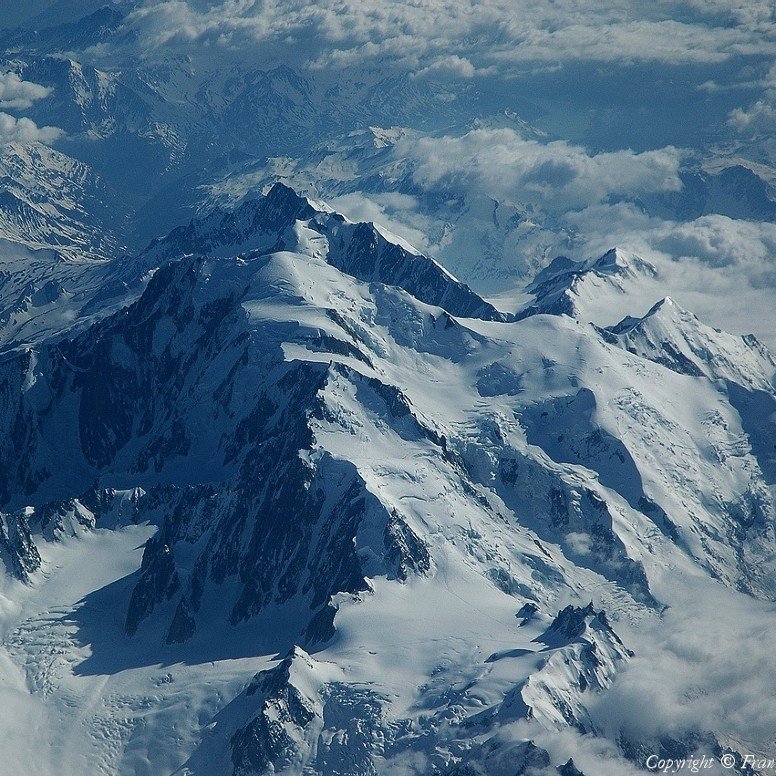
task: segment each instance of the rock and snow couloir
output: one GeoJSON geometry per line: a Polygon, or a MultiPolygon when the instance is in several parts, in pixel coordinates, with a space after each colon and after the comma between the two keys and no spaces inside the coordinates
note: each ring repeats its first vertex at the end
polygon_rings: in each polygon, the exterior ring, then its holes
{"type": "MultiPolygon", "coordinates": [[[[88,594],[74,616],[73,666],[47,684],[48,703],[68,704],[84,659],[125,672],[91,697],[112,726],[118,718],[129,732],[110,732],[95,756],[114,768],[159,756],[188,772],[283,773],[508,773],[520,762],[546,774],[565,765],[526,737],[526,725],[600,733],[587,699],[607,690],[632,653],[617,624],[655,617],[672,602],[671,575],[705,577],[761,598],[774,598],[773,453],[764,430],[772,420],[774,362],[756,341],[716,332],[665,301],[644,316],[604,330],[575,319],[574,312],[588,285],[635,283],[650,265],[618,250],[580,268],[558,260],[535,280],[536,306],[511,321],[433,261],[373,224],[356,224],[279,184],[262,196],[178,228],[114,270],[133,300],[5,354],[0,362],[0,494],[4,510],[0,540],[7,575],[32,592],[57,579],[53,557],[76,557],[91,547],[149,528],[133,573],[91,594],[116,610],[109,642],[94,636],[88,660],[78,651],[90,635],[88,594]],[[159,680],[148,703],[148,679],[160,663],[173,665],[181,681],[159,680]],[[171,706],[178,708],[179,737],[164,744],[153,733],[168,726],[171,706]]],[[[74,741],[90,737],[88,714],[61,723],[74,741]]],[[[15,655],[27,648],[21,622],[15,655]]]]}

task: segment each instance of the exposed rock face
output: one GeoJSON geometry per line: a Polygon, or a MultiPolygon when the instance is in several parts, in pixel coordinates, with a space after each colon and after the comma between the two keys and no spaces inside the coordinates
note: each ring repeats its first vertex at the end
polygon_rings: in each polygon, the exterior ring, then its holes
{"type": "Polygon", "coordinates": [[[0,558],[6,567],[17,579],[29,583],[31,574],[38,570],[41,565],[40,555],[32,538],[25,514],[10,514],[0,513],[0,558]]]}
{"type": "MultiPolygon", "coordinates": [[[[764,598],[773,597],[774,509],[769,484],[769,441],[756,420],[772,399],[772,360],[749,340],[723,337],[665,309],[607,330],[581,325],[567,315],[530,315],[509,323],[481,306],[438,266],[375,229],[346,220],[280,186],[265,198],[192,224],[153,246],[139,262],[160,262],[135,301],[56,340],[6,353],[0,365],[0,545],[4,566],[17,578],[35,585],[47,541],[77,545],[91,529],[143,529],[143,561],[121,579],[122,644],[150,662],[178,654],[272,663],[271,654],[287,655],[240,693],[241,679],[196,753],[238,773],[378,774],[388,769],[484,774],[574,767],[514,733],[527,725],[597,733],[588,700],[609,687],[631,654],[614,631],[619,616],[659,617],[662,569],[677,567],[764,598]],[[393,648],[391,667],[371,684],[372,658],[393,648]],[[201,243],[215,255],[175,255],[201,243]],[[560,607],[582,592],[596,604],[560,607]]],[[[602,279],[647,270],[615,254],[585,270],[602,279]]],[[[541,282],[566,284],[569,267],[559,266],[541,282]]]]}
{"type": "Polygon", "coordinates": [[[244,703],[254,706],[249,720],[232,735],[230,741],[231,760],[236,774],[251,776],[267,773],[297,773],[307,770],[332,776],[355,774],[378,776],[380,762],[407,730],[407,725],[387,719],[385,712],[386,700],[370,689],[351,685],[332,674],[333,667],[319,663],[295,646],[275,668],[257,674],[244,692],[244,703]]]}
{"type": "Polygon", "coordinates": [[[576,766],[573,759],[569,759],[566,763],[557,767],[557,770],[560,776],[585,776],[576,766]]]}
{"type": "Polygon", "coordinates": [[[246,697],[254,697],[259,705],[257,712],[249,722],[232,736],[231,743],[232,762],[235,774],[259,774],[271,772],[300,771],[309,755],[308,728],[322,721],[321,704],[315,696],[309,697],[294,684],[292,676],[303,684],[307,673],[312,671],[313,662],[303,651],[294,649],[276,668],[258,674],[246,690],[246,697]]]}
{"type": "Polygon", "coordinates": [[[151,539],[146,546],[140,571],[140,579],[133,591],[127,615],[125,629],[128,635],[134,635],[140,621],[151,613],[156,604],[170,599],[180,588],[180,582],[171,550],[167,545],[151,539]]]}
{"type": "Polygon", "coordinates": [[[94,528],[96,524],[96,516],[81,500],[73,498],[43,505],[40,509],[33,510],[28,522],[45,541],[57,541],[67,537],[74,537],[94,528]]]}

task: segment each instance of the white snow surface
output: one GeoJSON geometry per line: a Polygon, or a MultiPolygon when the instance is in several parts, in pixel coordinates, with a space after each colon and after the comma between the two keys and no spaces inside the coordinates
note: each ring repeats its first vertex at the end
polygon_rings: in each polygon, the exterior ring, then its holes
{"type": "MultiPolygon", "coordinates": [[[[529,739],[549,752],[544,772],[572,757],[584,773],[631,774],[635,765],[620,752],[605,698],[631,676],[638,677],[640,649],[658,657],[673,611],[723,594],[743,609],[747,600],[773,601],[775,550],[771,459],[741,406],[773,400],[773,360],[756,341],[717,332],[665,301],[646,316],[603,331],[588,321],[583,302],[596,300],[602,284],[637,283],[645,265],[636,257],[610,256],[582,268],[575,288],[578,316],[538,313],[514,322],[460,318],[375,279],[357,280],[328,262],[337,230],[324,234],[310,221],[296,221],[279,251],[270,239],[241,254],[182,258],[176,285],[164,286],[159,271],[130,311],[105,307],[103,323],[60,321],[57,337],[78,335],[78,342],[112,342],[106,361],[133,372],[145,359],[173,359],[183,387],[169,411],[159,408],[148,433],[137,429],[107,466],[76,464],[78,441],[68,438],[66,467],[58,466],[54,431],[79,423],[74,401],[58,400],[45,331],[32,348],[24,390],[41,442],[31,461],[52,475],[28,494],[14,493],[17,508],[25,507],[42,562],[27,583],[5,576],[0,600],[3,773],[249,773],[235,759],[235,736],[264,708],[293,742],[293,762],[278,772],[330,772],[341,741],[354,758],[366,752],[376,773],[426,773],[468,762],[488,773],[508,773],[529,739]],[[193,636],[180,643],[163,643],[173,604],[162,600],[130,638],[123,627],[146,541],[162,529],[164,508],[137,524],[111,511],[59,541],[35,532],[33,516],[45,501],[97,479],[101,486],[126,489],[225,483],[236,465],[224,462],[224,442],[254,410],[261,387],[272,386],[275,349],[284,367],[316,364],[325,378],[314,394],[320,410],[306,415],[312,442],[298,454],[316,475],[326,504],[334,502],[355,475],[367,505],[351,541],[367,585],[337,593],[333,637],[300,649],[309,604],[301,593],[232,625],[227,614],[240,592],[234,568],[219,585],[208,577],[193,636]],[[385,560],[384,533],[386,514],[396,514],[427,553],[428,561],[402,575],[385,560]],[[290,665],[288,682],[314,720],[300,727],[285,696],[245,691],[256,671],[290,665]],[[140,462],[153,434],[175,427],[176,412],[191,443],[187,451],[140,462]],[[368,696],[378,709],[358,728],[367,745],[336,715],[341,691],[354,705],[368,696]],[[551,626],[559,610],[594,603],[579,629],[562,637],[551,626]],[[213,350],[205,315],[226,299],[229,306],[227,337],[213,350]],[[154,327],[145,351],[137,351],[124,323],[154,327]],[[227,373],[234,391],[225,405],[215,401],[227,373]],[[697,368],[664,358],[666,342],[697,368]],[[527,603],[538,611],[523,624],[516,613],[527,603]],[[379,745],[365,733],[373,723],[388,743],[379,745]],[[283,663],[285,648],[300,645],[283,663]]],[[[171,546],[184,585],[217,526],[192,524],[171,546]]],[[[730,720],[720,718],[703,730],[729,745],[730,720]]],[[[764,742],[742,730],[735,745],[746,752],[764,742]]],[[[249,553],[249,536],[232,542],[240,558],[249,553]]],[[[772,628],[772,611],[762,604],[763,628],[772,628]]]]}

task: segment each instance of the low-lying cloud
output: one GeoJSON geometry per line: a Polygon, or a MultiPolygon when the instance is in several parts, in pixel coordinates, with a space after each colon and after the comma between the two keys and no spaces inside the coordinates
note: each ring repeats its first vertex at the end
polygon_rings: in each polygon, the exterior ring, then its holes
{"type": "Polygon", "coordinates": [[[17,73],[10,71],[5,73],[0,73],[0,108],[7,109],[25,109],[31,107],[33,103],[48,96],[53,91],[49,88],[33,82],[23,80],[17,73]]]}
{"type": "Polygon", "coordinates": [[[690,731],[715,731],[725,743],[731,741],[744,752],[772,752],[776,727],[776,709],[773,704],[776,682],[772,669],[772,645],[776,636],[776,611],[773,604],[760,602],[710,581],[698,578],[673,587],[671,605],[659,624],[651,623],[639,635],[640,651],[609,691],[597,698],[592,710],[596,720],[610,735],[622,731],[630,738],[643,739],[682,735],[690,731]]]}
{"type": "Polygon", "coordinates": [[[225,47],[281,41],[300,57],[322,66],[370,61],[392,61],[422,72],[447,70],[464,79],[495,66],[507,69],[516,63],[537,62],[559,63],[583,60],[614,62],[717,63],[739,55],[774,54],[773,21],[768,2],[732,3],[663,2],[650,5],[634,1],[595,4],[582,0],[559,4],[546,0],[464,0],[454,3],[426,0],[410,3],[399,0],[323,0],[313,4],[297,0],[258,2],[254,0],[224,0],[218,3],[177,0],[147,1],[129,15],[128,24],[137,31],[147,49],[193,41],[225,47]]]}
{"type": "Polygon", "coordinates": [[[13,142],[28,143],[40,143],[46,145],[52,143],[61,137],[63,133],[61,129],[51,126],[39,126],[33,121],[27,117],[18,118],[0,111],[0,146],[13,142]]]}
{"type": "Polygon", "coordinates": [[[745,137],[754,138],[762,138],[776,145],[774,138],[776,134],[776,64],[770,69],[763,83],[765,90],[762,96],[752,104],[734,109],[729,116],[728,123],[733,129],[745,137]]]}
{"type": "Polygon", "coordinates": [[[546,143],[525,139],[512,129],[480,129],[458,136],[399,140],[395,150],[397,158],[410,160],[414,167],[413,176],[416,182],[426,188],[451,189],[461,191],[484,190],[491,196],[529,203],[541,209],[556,212],[586,207],[613,196],[636,197],[645,193],[677,191],[682,187],[679,176],[680,154],[674,147],[638,153],[627,150],[590,155],[584,148],[561,141],[546,143]]]}

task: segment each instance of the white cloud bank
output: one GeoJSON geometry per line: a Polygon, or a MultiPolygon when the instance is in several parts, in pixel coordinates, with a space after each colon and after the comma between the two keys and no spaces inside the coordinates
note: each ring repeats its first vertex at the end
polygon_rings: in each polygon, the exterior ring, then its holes
{"type": "MultiPolygon", "coordinates": [[[[639,198],[679,191],[682,152],[670,147],[642,153],[627,151],[593,154],[580,146],[560,141],[545,143],[525,139],[512,129],[481,129],[459,136],[421,137],[410,133],[398,141],[393,152],[394,163],[408,163],[415,195],[358,191],[333,199],[333,204],[355,220],[377,220],[424,251],[437,256],[459,276],[483,293],[504,293],[505,277],[521,282],[515,274],[561,253],[579,260],[600,256],[615,245],[645,256],[660,268],[662,295],[669,294],[711,324],[740,333],[754,332],[776,349],[776,319],[773,314],[776,279],[776,224],[736,219],[714,213],[685,221],[651,215],[639,203],[639,198]],[[431,213],[424,213],[421,199],[428,194],[433,199],[466,202],[462,221],[451,230],[441,229],[431,213]],[[528,212],[528,218],[510,231],[501,233],[493,222],[494,202],[513,203],[528,212]],[[488,248],[500,255],[486,275],[478,264],[488,248]]],[[[658,299],[649,297],[632,314],[642,314],[658,299]]]]}
{"type": "Polygon", "coordinates": [[[751,138],[762,138],[774,145],[774,136],[776,136],[776,65],[772,65],[763,83],[765,89],[761,97],[749,106],[736,108],[731,112],[728,122],[731,127],[742,135],[751,138]]]}
{"type": "Polygon", "coordinates": [[[4,112],[0,112],[0,146],[12,142],[49,144],[60,138],[63,134],[61,129],[51,126],[45,126],[39,127],[35,122],[28,118],[16,118],[4,112]]]}
{"type": "Polygon", "coordinates": [[[732,741],[745,753],[773,752],[776,711],[773,701],[776,691],[776,676],[772,670],[773,644],[776,637],[776,609],[772,603],[764,603],[727,589],[718,584],[697,578],[672,587],[671,605],[659,623],[643,628],[637,640],[641,646],[637,655],[609,692],[596,698],[593,710],[595,720],[611,734],[619,730],[637,738],[659,737],[694,730],[714,730],[723,741],[732,741]]]}
{"type": "Polygon", "coordinates": [[[17,73],[11,71],[4,73],[0,73],[0,108],[7,109],[25,109],[31,107],[33,103],[48,96],[53,91],[49,88],[33,82],[23,80],[17,73]]]}
{"type": "Polygon", "coordinates": [[[676,191],[682,187],[679,175],[680,153],[672,147],[637,154],[629,150],[590,155],[584,148],[561,141],[546,143],[525,139],[512,129],[481,129],[459,136],[399,140],[395,148],[396,157],[412,161],[414,167],[413,178],[426,189],[450,189],[469,192],[475,190],[487,192],[491,196],[534,205],[542,209],[557,212],[589,206],[612,196],[638,196],[649,192],[676,191]]]}
{"type": "Polygon", "coordinates": [[[630,0],[608,3],[573,0],[559,4],[548,0],[463,0],[453,3],[436,0],[323,0],[312,4],[303,0],[225,0],[218,2],[176,0],[148,1],[129,15],[128,24],[136,30],[147,49],[194,42],[226,47],[269,42],[283,43],[300,60],[308,57],[323,65],[370,61],[395,62],[420,72],[447,71],[464,78],[498,67],[530,62],[557,63],[582,60],[612,62],[717,63],[737,55],[776,54],[776,28],[768,2],[668,2],[646,3],[630,0]]]}

